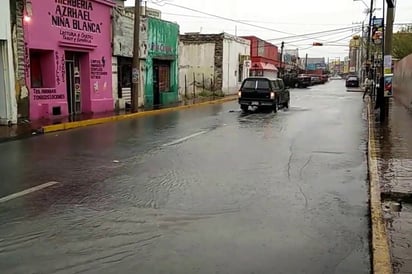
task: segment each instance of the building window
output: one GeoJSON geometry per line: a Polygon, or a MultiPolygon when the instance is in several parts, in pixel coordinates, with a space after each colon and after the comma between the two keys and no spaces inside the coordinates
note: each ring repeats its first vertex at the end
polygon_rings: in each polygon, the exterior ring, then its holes
{"type": "Polygon", "coordinates": [[[52,51],[36,50],[32,50],[34,51],[30,51],[30,78],[31,88],[54,88],[56,85],[56,75],[55,70],[56,64],[56,60],[52,51]]]}
{"type": "Polygon", "coordinates": [[[170,90],[170,66],[168,65],[160,65],[159,68],[159,91],[162,92],[169,92],[170,90]]]}
{"type": "Polygon", "coordinates": [[[121,68],[121,84],[123,88],[129,88],[131,87],[131,83],[132,73],[131,65],[123,65],[121,68]]]}
{"type": "Polygon", "coordinates": [[[132,58],[130,58],[118,57],[118,98],[123,98],[124,96],[123,92],[123,88],[131,88],[132,84],[132,58]]]}
{"type": "Polygon", "coordinates": [[[43,87],[42,75],[41,66],[41,62],[40,53],[36,52],[30,54],[30,65],[31,83],[31,87],[34,88],[39,88],[43,87]]]}

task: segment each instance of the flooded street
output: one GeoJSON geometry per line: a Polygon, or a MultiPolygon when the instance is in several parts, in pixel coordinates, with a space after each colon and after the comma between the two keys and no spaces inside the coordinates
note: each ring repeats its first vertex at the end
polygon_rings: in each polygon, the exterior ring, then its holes
{"type": "Polygon", "coordinates": [[[50,182],[56,182],[46,188],[0,203],[0,264],[2,273],[370,273],[367,168],[365,153],[367,130],[361,92],[346,92],[343,81],[332,81],[306,89],[291,89],[291,109],[272,113],[259,112],[241,113],[237,102],[214,105],[51,134],[14,142],[0,144],[0,151],[8,156],[0,164],[0,198],[50,182]]]}

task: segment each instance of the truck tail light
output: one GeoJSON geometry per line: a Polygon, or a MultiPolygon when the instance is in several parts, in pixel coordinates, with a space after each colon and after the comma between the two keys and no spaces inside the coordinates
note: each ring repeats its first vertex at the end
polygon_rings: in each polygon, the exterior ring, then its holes
{"type": "Polygon", "coordinates": [[[275,99],[275,94],[276,93],[272,92],[270,94],[270,99],[275,99]]]}
{"type": "Polygon", "coordinates": [[[238,91],[238,97],[241,97],[242,93],[241,91],[238,91]]]}

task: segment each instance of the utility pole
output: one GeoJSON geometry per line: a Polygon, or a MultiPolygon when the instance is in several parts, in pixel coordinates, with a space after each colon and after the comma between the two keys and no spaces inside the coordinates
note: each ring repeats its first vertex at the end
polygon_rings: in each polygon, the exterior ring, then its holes
{"type": "Polygon", "coordinates": [[[139,103],[138,103],[140,79],[140,16],[140,0],[135,0],[134,17],[134,25],[133,48],[132,72],[132,91],[131,95],[132,103],[132,112],[138,112],[139,103]]]}
{"type": "Polygon", "coordinates": [[[283,66],[283,57],[284,45],[284,41],[282,41],[281,46],[280,62],[280,67],[281,77],[285,76],[284,75],[283,66]]]}
{"type": "MultiPolygon", "coordinates": [[[[394,16],[394,6],[388,5],[386,12],[386,25],[384,31],[382,56],[382,60],[381,77],[384,78],[384,59],[385,55],[391,55],[392,51],[393,28],[394,16]]],[[[380,80],[381,88],[380,86],[382,100],[381,98],[381,106],[380,119],[382,123],[388,118],[389,114],[389,98],[384,96],[384,80],[380,80]]],[[[385,1],[382,7],[385,15],[385,1]]]]}
{"type": "Polygon", "coordinates": [[[307,65],[308,59],[308,55],[306,52],[305,59],[305,74],[307,74],[307,65]]]}
{"type": "Polygon", "coordinates": [[[385,45],[385,50],[384,55],[391,55],[392,51],[393,30],[394,16],[394,8],[388,7],[387,9],[386,18],[386,22],[385,37],[384,41],[385,45]]]}
{"type": "Polygon", "coordinates": [[[367,72],[369,75],[369,72],[371,64],[370,59],[371,61],[370,55],[371,39],[372,23],[373,13],[374,7],[373,9],[374,4],[374,0],[371,0],[369,10],[369,22],[368,27],[367,44],[366,51],[367,67],[367,72]]]}

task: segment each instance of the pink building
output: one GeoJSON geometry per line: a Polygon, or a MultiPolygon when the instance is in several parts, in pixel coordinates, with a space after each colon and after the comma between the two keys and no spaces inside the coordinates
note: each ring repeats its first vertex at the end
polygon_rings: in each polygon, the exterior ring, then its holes
{"type": "Polygon", "coordinates": [[[111,10],[114,5],[113,1],[105,0],[28,0],[26,3],[24,21],[25,57],[26,83],[29,90],[30,119],[51,118],[83,113],[100,112],[113,110],[112,81],[111,42],[111,10]]]}
{"type": "Polygon", "coordinates": [[[278,47],[255,36],[243,36],[244,39],[250,40],[250,51],[252,64],[250,70],[250,76],[258,76],[277,77],[278,69],[277,67],[280,67],[280,64],[278,51],[278,47]]]}

